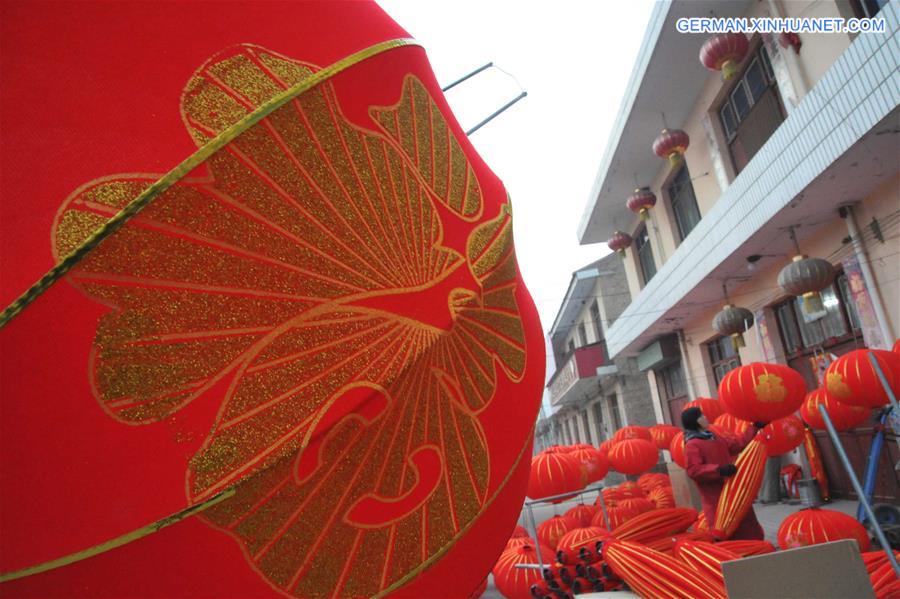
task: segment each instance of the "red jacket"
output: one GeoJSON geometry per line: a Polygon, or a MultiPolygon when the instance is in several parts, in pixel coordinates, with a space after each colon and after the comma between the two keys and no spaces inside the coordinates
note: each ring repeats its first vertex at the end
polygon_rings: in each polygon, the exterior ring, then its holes
{"type": "MultiPolygon", "coordinates": [[[[685,452],[686,470],[689,477],[693,479],[700,493],[702,509],[711,528],[715,520],[716,507],[726,479],[718,473],[719,466],[732,463],[732,455],[736,455],[750,442],[757,432],[755,428],[750,427],[740,439],[728,438],[724,439],[714,435],[711,439],[691,439],[685,443],[685,452]]],[[[732,539],[764,539],[764,533],[751,508],[732,537],[732,539]]]]}

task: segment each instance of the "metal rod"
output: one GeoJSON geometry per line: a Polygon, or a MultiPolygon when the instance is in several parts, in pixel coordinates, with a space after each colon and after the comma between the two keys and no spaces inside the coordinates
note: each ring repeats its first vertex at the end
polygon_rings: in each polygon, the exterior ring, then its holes
{"type": "Polygon", "coordinates": [[[521,569],[528,569],[543,570],[543,566],[542,566],[538,564],[533,564],[519,563],[521,564],[517,564],[513,567],[521,569]]]}
{"type": "Polygon", "coordinates": [[[445,92],[459,84],[493,66],[493,62],[489,62],[459,79],[453,82],[442,88],[442,91],[445,92]]]}
{"type": "MultiPolygon", "coordinates": [[[[868,352],[868,359],[874,370],[888,398],[891,405],[892,414],[889,414],[886,420],[897,435],[900,435],[900,433],[894,425],[896,421],[896,417],[900,414],[900,405],[898,405],[898,401],[877,360],[875,354],[868,352]]],[[[900,436],[898,436],[896,440],[899,449],[900,447],[900,436]]],[[[897,469],[897,465],[895,465],[895,470],[897,469]]]]}
{"type": "Polygon", "coordinates": [[[549,503],[557,499],[573,499],[583,494],[601,490],[605,488],[602,485],[594,487],[588,487],[580,491],[570,492],[545,497],[535,500],[525,502],[525,505],[533,505],[545,503],[549,503]]]}
{"type": "Polygon", "coordinates": [[[535,521],[533,513],[533,509],[531,504],[526,504],[528,521],[535,544],[535,549],[541,569],[543,569],[543,559],[540,548],[540,541],[537,534],[535,521]]]}
{"type": "Polygon", "coordinates": [[[605,501],[602,495],[602,489],[598,489],[598,499],[603,517],[606,530],[610,530],[610,526],[609,521],[607,509],[605,505],[605,501]]]}
{"type": "Polygon", "coordinates": [[[524,90],[521,94],[506,104],[479,123],[467,131],[466,132],[467,137],[479,129],[516,103],[528,95],[524,90]]]}
{"type": "Polygon", "coordinates": [[[860,503],[864,506],[871,525],[896,574],[900,577],[900,566],[882,529],[876,518],[873,510],[844,449],[837,432],[832,422],[825,405],[819,404],[819,409],[836,450],[859,498],[860,503]]]}

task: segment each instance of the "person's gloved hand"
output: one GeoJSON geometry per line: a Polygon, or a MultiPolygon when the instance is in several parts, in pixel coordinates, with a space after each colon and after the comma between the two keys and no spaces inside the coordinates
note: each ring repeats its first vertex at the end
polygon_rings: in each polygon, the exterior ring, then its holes
{"type": "Polygon", "coordinates": [[[767,424],[767,423],[760,421],[755,421],[757,422],[753,422],[753,426],[758,430],[763,428],[768,425],[767,424]]]}
{"type": "Polygon", "coordinates": [[[728,477],[732,476],[737,473],[737,467],[733,464],[728,464],[719,466],[718,471],[719,475],[723,477],[728,477]]]}

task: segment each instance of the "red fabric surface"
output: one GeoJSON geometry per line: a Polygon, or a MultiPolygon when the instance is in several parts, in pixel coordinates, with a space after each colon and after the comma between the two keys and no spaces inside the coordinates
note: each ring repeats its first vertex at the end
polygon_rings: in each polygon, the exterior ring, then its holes
{"type": "MultiPolygon", "coordinates": [[[[215,54],[241,43],[255,44],[285,57],[322,67],[381,41],[409,36],[371,2],[249,3],[68,3],[4,2],[0,8],[2,142],[2,286],[0,298],[5,307],[54,264],[52,237],[65,200],[86,183],[122,173],[165,173],[197,149],[179,114],[182,91],[194,72],[215,54]]],[[[208,434],[233,380],[223,376],[195,401],[147,424],[117,420],[100,405],[91,375],[98,325],[111,308],[63,279],[0,331],[2,410],[0,437],[4,466],[0,473],[2,548],[0,571],[5,573],[80,551],[155,522],[192,504],[191,462],[210,441],[208,434]]],[[[522,373],[510,373],[497,358],[492,400],[474,413],[490,463],[481,511],[445,554],[425,546],[423,557],[435,556],[416,578],[394,594],[419,598],[436,590],[470,592],[482,581],[513,528],[527,484],[531,431],[544,377],[543,343],[537,314],[516,270],[515,302],[522,319],[527,358],[522,373]]],[[[12,596],[82,595],[105,596],[277,596],[276,584],[248,561],[241,539],[231,538],[202,517],[193,517],[135,542],[66,567],[3,584],[0,592],[12,596]]],[[[469,223],[443,221],[443,243],[464,252],[473,229],[496,218],[506,195],[501,183],[476,154],[449,111],[421,48],[392,49],[329,80],[342,114],[353,127],[379,133],[369,107],[390,106],[400,99],[407,73],[421,81],[461,147],[484,195],[484,213],[469,223]]],[[[379,393],[357,399],[345,394],[347,413],[327,412],[312,435],[323,438],[352,412],[365,420],[379,393]]],[[[405,497],[427,508],[445,480],[438,472],[444,463],[424,458],[411,462],[433,485],[405,497]]],[[[416,321],[440,324],[447,311],[447,294],[436,303],[411,301],[394,307],[416,321]]],[[[447,388],[460,415],[469,409],[460,393],[450,382],[447,388]]],[[[321,465],[298,455],[297,472],[313,471],[321,465]]],[[[371,521],[374,513],[359,503],[358,519],[371,521]]],[[[207,164],[190,175],[210,177],[207,164]]],[[[463,285],[464,276],[446,280],[463,285]]],[[[403,460],[390,468],[409,468],[403,460]]]]}

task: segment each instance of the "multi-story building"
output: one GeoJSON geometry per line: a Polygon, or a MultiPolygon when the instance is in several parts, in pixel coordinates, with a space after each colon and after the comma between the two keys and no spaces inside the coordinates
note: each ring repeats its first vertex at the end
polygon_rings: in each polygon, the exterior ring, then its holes
{"type": "Polygon", "coordinates": [[[647,378],[637,369],[637,360],[632,357],[609,358],[605,340],[607,328],[618,319],[631,301],[624,266],[618,256],[607,256],[574,272],[549,335],[556,368],[547,385],[552,413],[538,429],[538,445],[587,443],[597,446],[621,427],[629,424],[642,425],[654,424],[661,415],[654,413],[647,378]]]}
{"type": "MultiPolygon", "coordinates": [[[[675,424],[684,403],[697,396],[716,396],[718,383],[728,370],[757,360],[786,363],[804,374],[810,389],[818,386],[823,365],[832,357],[860,347],[890,348],[900,328],[900,146],[899,5],[881,0],[732,0],[726,1],[668,0],[656,4],[579,230],[581,244],[605,242],[619,230],[633,238],[622,260],[633,301],[606,331],[606,344],[613,359],[635,356],[649,383],[656,412],[675,424]],[[749,49],[731,80],[708,70],[697,60],[702,44],[714,34],[679,33],[675,25],[683,17],[839,18],[872,17],[885,20],[883,32],[749,35],[749,49]],[[778,285],[778,272],[799,253],[828,260],[837,273],[823,292],[823,309],[811,312],[778,285]],[[712,320],[727,302],[749,309],[755,321],[739,351],[712,327],[712,320]],[[651,145],[664,127],[684,130],[691,141],[676,167],[653,153],[651,145]],[[641,186],[649,187],[658,200],[645,221],[626,207],[626,199],[641,186]]],[[[819,438],[837,492],[851,492],[828,439],[819,438]]],[[[863,428],[846,437],[847,450],[862,464],[872,430],[863,428]]],[[[895,469],[886,467],[878,494],[897,496],[898,481],[895,469]]]]}

